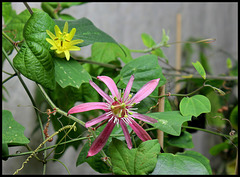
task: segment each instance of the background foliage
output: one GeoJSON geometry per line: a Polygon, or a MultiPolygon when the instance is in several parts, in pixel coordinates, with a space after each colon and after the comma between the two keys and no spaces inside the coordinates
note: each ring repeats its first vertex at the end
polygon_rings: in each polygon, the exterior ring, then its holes
{"type": "MultiPolygon", "coordinates": [[[[77,121],[77,131],[64,131],[58,132],[61,128],[74,123],[77,119],[66,117],[66,113],[77,102],[89,102],[102,101],[97,92],[89,85],[88,81],[93,79],[101,88],[105,89],[104,84],[94,79],[99,75],[107,75],[114,79],[119,89],[125,88],[130,77],[133,73],[135,78],[131,92],[135,93],[147,82],[153,79],[161,78],[158,87],[163,86],[167,82],[161,66],[161,62],[168,64],[168,59],[164,53],[163,47],[171,47],[168,34],[162,29],[162,38],[159,43],[154,41],[153,37],[143,32],[141,39],[147,49],[137,51],[129,49],[116,41],[109,35],[99,29],[86,17],[78,19],[61,13],[63,9],[83,3],[62,3],[56,14],[54,9],[59,8],[59,3],[48,3],[44,2],[41,9],[32,9],[34,13],[30,16],[27,9],[18,15],[11,7],[11,3],[3,3],[3,15],[5,26],[3,33],[3,57],[11,63],[8,57],[14,48],[14,41],[20,41],[15,48],[18,52],[13,61],[13,67],[17,70],[10,77],[18,76],[20,81],[22,75],[37,83],[40,91],[44,97],[43,101],[38,103],[39,107],[43,104],[49,104],[48,108],[58,108],[55,116],[51,115],[51,122],[58,137],[54,149],[53,159],[60,162],[59,158],[63,155],[68,147],[73,146],[76,150],[82,144],[76,164],[77,166],[86,161],[95,171],[102,173],[129,174],[212,174],[212,170],[208,159],[196,151],[185,151],[185,148],[193,148],[191,133],[197,130],[215,134],[223,138],[221,143],[211,148],[209,152],[214,155],[223,154],[223,161],[227,156],[226,167],[223,173],[230,173],[232,162],[236,157],[238,113],[236,98],[231,98],[235,101],[228,102],[232,96],[231,89],[237,84],[236,80],[227,80],[216,78],[211,78],[212,70],[204,51],[210,48],[210,44],[204,43],[197,44],[198,48],[195,53],[199,52],[199,60],[195,63],[190,62],[193,51],[193,45],[185,44],[183,54],[187,56],[185,64],[182,69],[189,74],[188,68],[194,69],[195,73],[199,74],[200,78],[196,78],[191,74],[182,78],[177,82],[182,82],[183,86],[179,93],[171,94],[179,99],[177,103],[170,99],[169,93],[161,96],[166,97],[165,112],[157,112],[153,109],[158,106],[159,95],[157,89],[137,106],[139,112],[157,119],[158,123],[143,126],[154,139],[143,143],[132,133],[132,139],[136,145],[131,151],[127,148],[120,129],[115,127],[108,142],[103,150],[113,163],[110,169],[103,159],[102,154],[86,159],[86,155],[90,144],[94,138],[94,134],[87,131],[82,122],[77,121]],[[47,36],[46,29],[52,31],[56,23],[62,30],[65,20],[69,20],[69,29],[75,27],[77,31],[74,39],[83,39],[84,43],[79,44],[80,48],[91,44],[91,56],[84,58],[73,54],[69,62],[54,56],[49,45],[45,40],[47,36]],[[160,146],[157,140],[159,138],[157,134],[158,129],[164,132],[164,152],[160,154],[160,146]],[[220,133],[211,131],[205,129],[205,124],[215,126],[219,129],[220,133]],[[135,58],[131,57],[134,52],[142,53],[142,56],[135,58]],[[6,31],[18,31],[17,35],[13,33],[6,33],[6,31]],[[176,171],[171,170],[174,162],[176,171]],[[188,165],[182,166],[182,161],[188,165]],[[83,146],[82,141],[87,138],[83,146]],[[59,17],[63,20],[55,20],[59,17]],[[61,115],[65,117],[60,120],[61,115]],[[57,143],[65,143],[61,145],[57,143]]],[[[14,119],[9,111],[3,109],[3,129],[8,131],[3,131],[2,154],[3,160],[7,160],[9,156],[8,147],[25,145],[31,153],[28,146],[29,140],[24,136],[17,142],[11,144],[12,137],[8,135],[10,127],[17,127],[18,132],[25,129],[14,121],[9,124],[8,119],[14,119]]],[[[232,63],[232,59],[228,58],[226,64],[229,70],[227,76],[237,76],[237,63],[232,63]]],[[[98,111],[90,111],[76,116],[84,122],[102,113],[98,111]]],[[[45,154],[42,160],[36,156],[39,161],[45,162],[51,159],[45,154]]],[[[95,131],[96,137],[104,127],[103,126],[95,131]]],[[[37,117],[40,118],[38,111],[36,111],[37,117]]],[[[195,42],[199,39],[189,39],[195,42]]],[[[43,130],[41,122],[39,128],[43,130]]],[[[33,107],[37,105],[33,101],[33,107]]]]}

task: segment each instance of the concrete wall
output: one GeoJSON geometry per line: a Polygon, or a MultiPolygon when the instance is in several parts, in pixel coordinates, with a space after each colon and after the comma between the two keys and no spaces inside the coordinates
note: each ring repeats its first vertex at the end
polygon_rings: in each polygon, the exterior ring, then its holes
{"type": "MultiPolygon", "coordinates": [[[[237,51],[238,23],[237,14],[238,12],[237,3],[163,3],[90,3],[64,10],[65,13],[69,13],[76,18],[86,17],[92,21],[96,26],[111,36],[117,41],[125,45],[131,49],[144,49],[141,39],[141,33],[149,33],[158,43],[161,39],[162,28],[169,30],[170,42],[176,42],[176,14],[179,13],[182,15],[182,41],[186,41],[189,37],[210,38],[216,38],[216,40],[212,45],[214,50],[223,49],[232,55],[237,59],[237,51]]],[[[8,101],[3,103],[3,108],[11,111],[16,121],[17,121],[26,127],[25,135],[31,138],[31,147],[35,149],[41,141],[40,132],[32,133],[36,120],[35,114],[28,97],[16,76],[4,85],[8,90],[11,96],[7,96],[8,101]]],[[[76,168],[75,164],[80,148],[76,152],[73,148],[69,148],[64,156],[60,160],[66,164],[72,174],[98,174],[88,167],[88,164],[84,164],[76,168]]],[[[223,73],[227,70],[226,65],[226,56],[221,53],[212,52],[210,59],[210,63],[213,68],[214,74],[218,74],[223,73]]],[[[206,150],[213,145],[213,142],[207,133],[209,140],[206,147],[206,133],[200,133],[193,136],[195,146],[194,150],[198,151],[204,155],[209,156],[206,150]],[[201,144],[205,144],[204,148],[201,144]]],[[[28,156],[11,158],[7,161],[3,161],[2,169],[4,174],[12,174],[16,169],[20,167],[22,163],[28,156]]],[[[22,171],[22,174],[42,174],[42,164],[32,159],[22,171]]],[[[67,172],[61,164],[57,162],[49,162],[47,165],[47,174],[67,174],[67,172]]],[[[169,60],[170,64],[175,65],[175,44],[164,50],[169,60]]],[[[18,14],[26,8],[23,4],[15,2],[11,4],[18,14]]],[[[32,94],[35,95],[35,84],[27,79],[23,77],[32,94]]],[[[81,54],[86,57],[90,55],[90,46],[82,48],[81,54]]],[[[3,70],[13,73],[12,69],[6,61],[3,65],[3,70]]],[[[10,154],[19,151],[26,151],[26,148],[11,148],[10,154]]],[[[30,7],[40,8],[40,3],[29,3],[30,7]]],[[[7,78],[7,74],[3,74],[3,80],[7,78]]],[[[13,53],[12,58],[17,54],[13,53]]],[[[199,59],[193,58],[194,61],[199,59]]]]}

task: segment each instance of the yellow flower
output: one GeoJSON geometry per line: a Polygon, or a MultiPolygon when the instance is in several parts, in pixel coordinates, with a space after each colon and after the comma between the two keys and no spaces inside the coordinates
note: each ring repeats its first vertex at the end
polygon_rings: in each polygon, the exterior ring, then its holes
{"type": "Polygon", "coordinates": [[[57,25],[56,24],[54,28],[56,36],[51,32],[48,30],[46,30],[47,33],[51,38],[52,39],[46,38],[46,41],[50,43],[52,45],[51,50],[55,50],[56,55],[61,58],[67,57],[66,58],[68,61],[70,58],[70,52],[68,51],[76,51],[81,50],[80,47],[74,46],[75,45],[84,41],[80,39],[76,40],[72,40],[72,39],[76,32],[76,28],[73,28],[69,34],[68,31],[68,22],[65,22],[63,33],[61,31],[57,25]]]}

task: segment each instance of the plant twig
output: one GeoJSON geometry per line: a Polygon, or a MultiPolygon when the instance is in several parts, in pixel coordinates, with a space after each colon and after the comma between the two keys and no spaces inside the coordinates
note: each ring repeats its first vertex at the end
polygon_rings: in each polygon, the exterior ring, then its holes
{"type": "MultiPolygon", "coordinates": [[[[233,80],[238,80],[238,76],[221,76],[207,75],[207,79],[222,80],[230,81],[233,80]]],[[[188,78],[192,79],[193,78],[202,78],[202,76],[198,75],[191,75],[193,74],[187,75],[178,74],[170,73],[162,73],[166,76],[170,76],[177,77],[188,78]]]]}
{"type": "Polygon", "coordinates": [[[71,115],[69,115],[64,111],[60,109],[57,107],[56,106],[49,97],[44,90],[41,85],[37,84],[37,85],[41,92],[44,97],[49,104],[52,108],[52,109],[57,110],[55,111],[62,115],[71,119],[76,122],[77,122],[83,126],[84,128],[85,126],[85,122],[84,122],[77,118],[71,115]]]}
{"type": "Polygon", "coordinates": [[[17,43],[11,39],[6,33],[2,31],[2,36],[4,36],[13,46],[16,50],[18,53],[20,49],[15,45],[17,43]]]}
{"type": "MultiPolygon", "coordinates": [[[[54,110],[62,115],[63,115],[69,118],[85,127],[85,122],[82,121],[71,115],[69,115],[65,112],[58,108],[56,106],[45,92],[41,85],[37,84],[37,85],[42,93],[44,97],[46,100],[54,110]]],[[[94,139],[96,139],[96,135],[94,131],[90,128],[87,130],[90,130],[92,134],[94,139]]],[[[111,161],[107,158],[106,159],[108,160],[106,161],[109,167],[111,168],[112,166],[111,161]]],[[[100,152],[104,158],[105,157],[107,157],[105,153],[102,149],[100,152]]]]}
{"type": "Polygon", "coordinates": [[[108,68],[118,70],[122,68],[117,66],[116,66],[112,64],[98,62],[90,60],[81,59],[73,57],[71,58],[73,58],[77,61],[79,62],[93,64],[108,68]]]}
{"type": "Polygon", "coordinates": [[[75,131],[75,127],[76,129],[75,123],[72,125],[68,125],[63,127],[56,132],[54,133],[50,136],[37,147],[32,153],[23,163],[21,167],[22,168],[17,169],[13,174],[14,175],[18,174],[18,172],[24,168],[24,164],[26,164],[32,157],[33,156],[34,156],[39,149],[50,139],[61,132],[62,131],[66,129],[70,129],[70,131],[73,127],[75,131]]]}
{"type": "Polygon", "coordinates": [[[27,2],[23,2],[27,9],[30,13],[32,16],[33,12],[32,9],[30,7],[27,2]]]}
{"type": "Polygon", "coordinates": [[[71,174],[69,170],[65,164],[61,161],[57,159],[48,159],[47,161],[53,160],[51,161],[56,161],[62,164],[67,171],[70,176],[71,174]]]}

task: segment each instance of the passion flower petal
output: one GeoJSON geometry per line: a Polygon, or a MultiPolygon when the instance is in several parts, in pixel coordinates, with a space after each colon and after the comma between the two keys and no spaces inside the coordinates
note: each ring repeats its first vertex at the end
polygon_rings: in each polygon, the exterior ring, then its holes
{"type": "Polygon", "coordinates": [[[91,146],[88,152],[88,153],[87,157],[92,156],[96,154],[103,148],[107,141],[115,125],[114,120],[115,119],[111,119],[107,124],[103,131],[100,134],[94,141],[91,146]]]}
{"type": "Polygon", "coordinates": [[[141,88],[134,96],[131,100],[131,103],[138,103],[142,100],[148,96],[154,91],[157,86],[160,79],[160,78],[156,79],[150,81],[141,88]]]}
{"type": "Polygon", "coordinates": [[[133,119],[129,120],[132,122],[130,123],[129,124],[129,125],[141,140],[144,141],[151,140],[151,138],[145,130],[138,124],[133,119]]]}
{"type": "Polygon", "coordinates": [[[107,110],[107,104],[103,102],[91,102],[87,103],[83,103],[76,106],[75,106],[68,111],[68,114],[78,113],[80,112],[84,112],[86,111],[98,109],[107,110]]]}
{"type": "Polygon", "coordinates": [[[99,88],[94,82],[90,80],[89,82],[92,87],[107,101],[109,103],[113,102],[113,99],[104,92],[103,93],[102,89],[99,88]]]}
{"type": "Polygon", "coordinates": [[[118,90],[116,85],[115,83],[110,77],[106,76],[98,76],[97,79],[98,79],[105,83],[109,89],[112,94],[113,97],[119,98],[118,90]]]}
{"type": "Polygon", "coordinates": [[[159,122],[155,119],[148,116],[137,113],[133,113],[132,116],[133,117],[140,120],[151,123],[156,123],[159,122]]]}
{"type": "Polygon", "coordinates": [[[126,101],[128,97],[131,90],[134,78],[134,75],[132,75],[129,80],[128,85],[127,83],[126,89],[124,93],[123,100],[126,101]]]}
{"type": "Polygon", "coordinates": [[[87,128],[91,126],[101,122],[102,121],[106,119],[109,119],[108,113],[105,113],[101,115],[100,116],[89,121],[85,123],[85,127],[87,128]]]}
{"type": "Polygon", "coordinates": [[[131,149],[132,148],[132,144],[129,132],[128,131],[126,124],[125,125],[124,121],[120,120],[119,123],[123,131],[127,144],[128,148],[131,149]]]}

